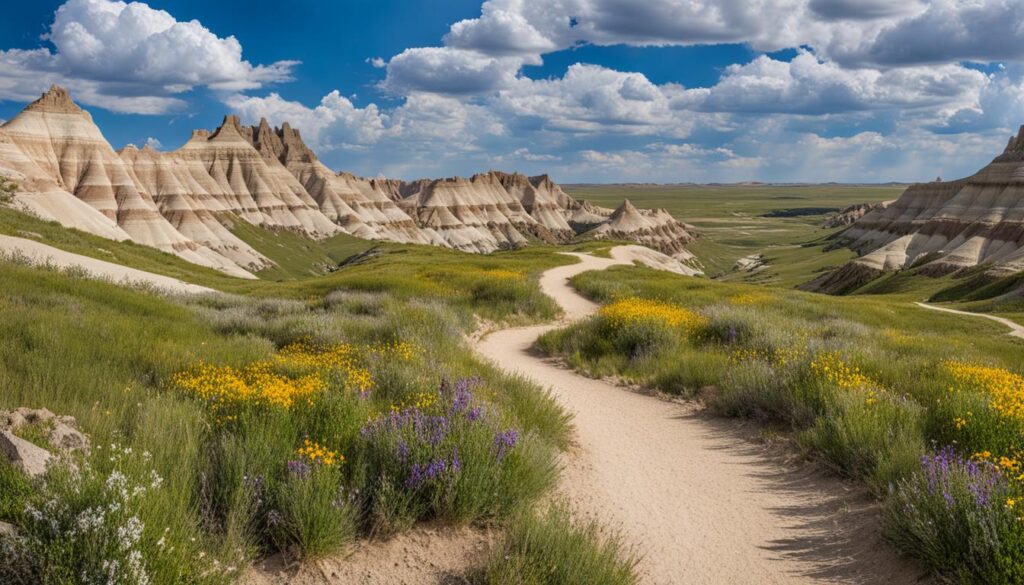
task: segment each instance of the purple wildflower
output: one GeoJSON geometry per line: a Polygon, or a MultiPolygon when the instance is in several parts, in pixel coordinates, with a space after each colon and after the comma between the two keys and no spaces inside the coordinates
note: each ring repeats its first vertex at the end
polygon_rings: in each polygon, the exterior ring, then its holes
{"type": "Polygon", "coordinates": [[[483,413],[482,407],[477,406],[472,408],[468,411],[466,415],[466,419],[471,422],[475,422],[481,418],[483,413]]]}
{"type": "Polygon", "coordinates": [[[511,429],[495,434],[493,445],[494,456],[500,461],[514,448],[518,440],[518,434],[516,430],[511,429]]]}
{"type": "Polygon", "coordinates": [[[975,506],[980,507],[988,507],[998,498],[993,497],[1003,488],[1003,478],[992,463],[974,461],[958,455],[950,445],[935,453],[922,457],[922,467],[927,491],[932,494],[941,494],[946,506],[951,509],[957,504],[958,495],[967,496],[962,489],[957,490],[955,486],[966,484],[967,491],[975,506]]]}
{"type": "Polygon", "coordinates": [[[398,444],[397,449],[397,454],[400,461],[404,463],[408,460],[410,452],[409,446],[404,440],[400,440],[398,444]]]}
{"type": "Polygon", "coordinates": [[[308,476],[312,468],[306,463],[302,461],[292,460],[287,461],[287,468],[290,473],[300,478],[304,478],[308,476]]]}

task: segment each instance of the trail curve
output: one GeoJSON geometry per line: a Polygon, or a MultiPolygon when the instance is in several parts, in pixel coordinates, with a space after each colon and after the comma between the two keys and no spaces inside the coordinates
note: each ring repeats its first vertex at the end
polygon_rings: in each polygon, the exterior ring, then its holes
{"type": "MultiPolygon", "coordinates": [[[[899,557],[878,538],[877,509],[856,485],[826,477],[812,466],[788,464],[769,448],[749,440],[750,433],[739,428],[739,422],[707,417],[693,406],[628,391],[607,382],[585,378],[530,351],[537,337],[559,325],[555,323],[496,331],[476,342],[477,351],[507,371],[524,375],[547,388],[574,417],[577,444],[564,458],[560,490],[578,516],[595,518],[619,531],[642,557],[639,567],[643,584],[718,584],[916,583],[921,569],[899,557]]],[[[567,280],[578,273],[632,262],[629,252],[615,248],[610,259],[574,253],[580,262],[544,272],[539,285],[565,310],[563,324],[594,314],[598,306],[573,291],[567,280]]]]}

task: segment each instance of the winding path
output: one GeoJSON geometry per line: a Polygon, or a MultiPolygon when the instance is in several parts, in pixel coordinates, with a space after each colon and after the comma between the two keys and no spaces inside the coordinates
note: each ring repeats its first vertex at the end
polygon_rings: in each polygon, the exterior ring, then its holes
{"type": "Polygon", "coordinates": [[[598,306],[577,294],[566,281],[575,274],[631,262],[628,252],[616,247],[610,260],[576,253],[580,263],[548,270],[541,278],[541,288],[564,308],[563,323],[500,330],[477,342],[477,350],[507,371],[520,373],[549,388],[564,407],[574,415],[577,446],[564,458],[561,491],[579,516],[595,518],[619,531],[641,556],[640,568],[643,584],[696,584],[915,583],[921,570],[900,558],[878,538],[877,508],[853,485],[826,477],[809,465],[794,465],[783,461],[780,451],[749,440],[751,433],[740,422],[706,417],[694,407],[632,392],[602,381],[585,378],[530,352],[536,337],[562,324],[591,315],[598,306]]]}
{"type": "Polygon", "coordinates": [[[965,311],[930,305],[925,303],[917,302],[916,305],[923,308],[947,313],[988,319],[1002,324],[1010,328],[1009,336],[1024,339],[1024,326],[1021,325],[1007,318],[984,314],[965,311]]]}

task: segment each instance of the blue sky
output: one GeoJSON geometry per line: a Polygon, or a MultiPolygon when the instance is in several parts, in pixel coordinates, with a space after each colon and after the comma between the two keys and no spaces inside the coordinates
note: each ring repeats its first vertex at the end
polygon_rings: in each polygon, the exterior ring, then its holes
{"type": "Polygon", "coordinates": [[[148,142],[168,151],[181,145],[193,128],[213,128],[225,113],[238,113],[247,121],[292,122],[331,167],[361,174],[409,178],[466,174],[492,168],[551,174],[561,182],[856,181],[923,180],[969,174],[995,156],[1024,118],[1024,3],[1014,0],[647,0],[481,0],[217,1],[175,0],[128,4],[109,0],[36,1],[6,7],[0,26],[0,119],[10,118],[51,83],[63,83],[92,114],[114,147],[148,142]]]}

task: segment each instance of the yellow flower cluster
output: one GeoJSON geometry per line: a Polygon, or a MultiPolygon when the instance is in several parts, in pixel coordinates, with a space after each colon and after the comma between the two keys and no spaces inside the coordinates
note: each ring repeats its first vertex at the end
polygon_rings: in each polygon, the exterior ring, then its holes
{"type": "Polygon", "coordinates": [[[304,442],[303,446],[297,450],[297,454],[301,457],[307,459],[313,464],[317,464],[329,467],[344,463],[345,457],[337,452],[326,448],[318,443],[307,438],[304,442]]]}
{"type": "Polygon", "coordinates": [[[975,364],[959,361],[947,361],[944,365],[947,370],[962,387],[953,389],[954,391],[966,388],[980,391],[988,395],[990,406],[1002,416],[1024,423],[1024,377],[1003,368],[975,364]]]}
{"type": "Polygon", "coordinates": [[[616,300],[602,307],[599,312],[600,316],[608,323],[616,328],[639,322],[650,322],[661,323],[673,327],[680,327],[690,331],[701,328],[707,324],[707,318],[694,312],[674,304],[648,299],[644,299],[632,297],[616,300]]]}
{"type": "MultiPolygon", "coordinates": [[[[846,363],[837,352],[826,352],[816,356],[811,364],[811,368],[815,375],[839,388],[848,389],[867,389],[878,386],[871,379],[862,373],[859,367],[846,363]]],[[[874,393],[869,393],[868,400],[869,404],[874,402],[876,397],[874,393]]]]}
{"type": "Polygon", "coordinates": [[[348,344],[320,345],[314,344],[308,341],[301,341],[287,345],[274,356],[274,360],[277,364],[294,367],[319,369],[324,368],[343,368],[352,367],[356,361],[357,353],[355,346],[348,344]]]}
{"type": "Polygon", "coordinates": [[[748,293],[743,293],[732,296],[729,300],[730,304],[742,306],[745,305],[763,305],[774,301],[775,299],[774,295],[762,292],[752,292],[748,293]]]}
{"type": "Polygon", "coordinates": [[[405,360],[410,360],[417,356],[420,352],[420,348],[415,344],[405,341],[399,341],[390,343],[378,343],[370,348],[370,352],[382,356],[393,356],[405,360]]]}
{"type": "Polygon", "coordinates": [[[883,335],[892,343],[898,345],[907,345],[912,343],[916,338],[898,329],[887,328],[883,331],[883,335]]]}
{"type": "Polygon", "coordinates": [[[420,392],[412,396],[412,397],[397,404],[392,403],[389,407],[392,412],[398,412],[410,407],[414,407],[419,410],[424,411],[429,410],[437,404],[438,400],[438,394],[434,393],[420,392]]]}
{"type": "Polygon", "coordinates": [[[274,372],[268,361],[254,363],[241,369],[230,366],[220,366],[201,363],[186,371],[180,372],[173,377],[174,384],[181,389],[207,402],[213,412],[217,412],[228,406],[254,404],[289,409],[299,400],[311,400],[314,395],[324,390],[326,385],[320,375],[315,373],[294,378],[285,377],[274,372]]]}

